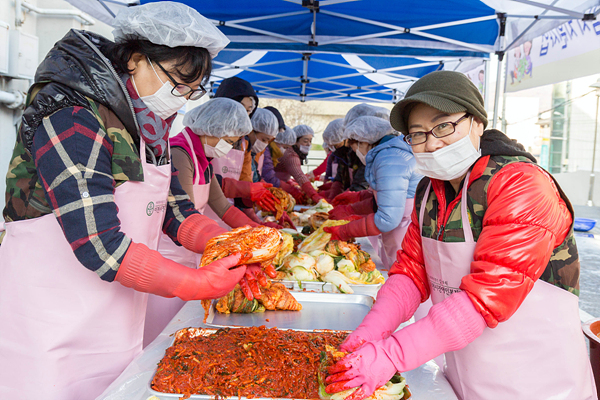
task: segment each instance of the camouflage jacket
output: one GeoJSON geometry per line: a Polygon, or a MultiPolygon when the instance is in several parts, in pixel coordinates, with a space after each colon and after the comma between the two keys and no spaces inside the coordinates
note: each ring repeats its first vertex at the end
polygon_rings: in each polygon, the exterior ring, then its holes
{"type": "MultiPolygon", "coordinates": [[[[31,89],[7,175],[6,204],[3,214],[7,222],[29,219],[54,213],[75,255],[84,267],[94,271],[104,280],[112,281],[131,241],[120,229],[117,206],[114,201],[114,189],[125,181],[144,181],[140,157],[139,140],[136,119],[123,83],[110,64],[95,45],[107,40],[87,32],[70,31],[50,52],[36,73],[36,82],[31,89]]],[[[186,217],[197,212],[181,187],[173,170],[169,195],[165,202],[165,220],[162,230],[176,241],[178,228],[186,217]]]]}
{"type": "MultiPolygon", "coordinates": [[[[517,309],[532,288],[536,280],[540,279],[576,295],[579,293],[579,260],[573,233],[573,210],[567,198],[551,176],[526,157],[516,156],[489,155],[480,158],[471,169],[466,199],[471,231],[477,243],[471,268],[471,273],[463,278],[460,288],[468,293],[475,306],[481,313],[490,328],[509,318],[517,309]]],[[[411,277],[421,292],[423,301],[429,296],[430,290],[421,247],[421,236],[447,242],[464,242],[461,213],[461,188],[454,199],[447,197],[445,182],[424,178],[417,188],[412,220],[396,262],[391,269],[390,274],[402,273],[411,277]],[[425,207],[422,230],[419,230],[419,212],[425,207]],[[428,199],[422,198],[431,180],[432,186],[428,199]]]]}

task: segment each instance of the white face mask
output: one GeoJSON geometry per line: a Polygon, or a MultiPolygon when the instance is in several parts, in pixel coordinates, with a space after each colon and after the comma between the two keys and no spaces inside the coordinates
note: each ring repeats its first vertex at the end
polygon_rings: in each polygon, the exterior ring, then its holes
{"type": "Polygon", "coordinates": [[[267,143],[263,142],[257,138],[251,149],[251,151],[257,154],[263,151],[267,147],[267,143]]]}
{"type": "Polygon", "coordinates": [[[307,155],[309,152],[311,147],[310,145],[304,146],[300,145],[302,146],[298,146],[300,152],[307,155]]]}
{"type": "Polygon", "coordinates": [[[233,145],[229,143],[222,139],[220,139],[215,147],[211,146],[206,143],[203,144],[203,146],[206,157],[211,158],[219,158],[224,156],[229,153],[229,152],[233,147],[233,145]]]}
{"type": "Polygon", "coordinates": [[[355,152],[362,164],[366,166],[366,156],[362,154],[362,152],[357,147],[357,150],[355,152]]]}
{"type": "MultiPolygon", "coordinates": [[[[157,77],[163,84],[155,93],[147,96],[140,96],[140,98],[148,108],[152,112],[164,120],[173,115],[187,103],[187,98],[183,96],[181,97],[176,97],[171,93],[174,87],[169,81],[163,82],[158,75],[151,61],[148,59],[157,77]]],[[[137,92],[139,93],[132,75],[132,81],[137,92]]]]}
{"type": "Polygon", "coordinates": [[[463,176],[468,170],[479,158],[481,154],[480,150],[475,149],[470,139],[470,135],[473,119],[471,119],[469,134],[457,141],[432,153],[413,153],[416,161],[417,172],[428,177],[440,180],[449,181],[463,176]]]}

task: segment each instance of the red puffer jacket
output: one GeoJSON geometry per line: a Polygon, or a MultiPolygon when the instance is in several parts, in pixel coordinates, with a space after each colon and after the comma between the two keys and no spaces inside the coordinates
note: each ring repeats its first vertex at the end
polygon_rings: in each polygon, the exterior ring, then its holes
{"type": "MultiPolygon", "coordinates": [[[[494,327],[500,322],[507,320],[515,313],[544,271],[555,248],[561,245],[570,231],[572,216],[551,177],[534,163],[516,162],[503,167],[490,178],[487,188],[487,208],[483,217],[482,230],[477,241],[470,273],[462,278],[460,289],[466,291],[477,309],[485,319],[489,327],[494,327]]],[[[421,292],[423,302],[428,298],[430,289],[424,263],[418,217],[415,206],[410,225],[403,242],[403,250],[398,251],[397,260],[390,270],[390,274],[400,273],[411,277],[421,292]]],[[[432,188],[439,201],[437,213],[437,230],[446,225],[450,212],[460,200],[461,194],[446,207],[444,182],[432,179],[432,188]]],[[[468,184],[470,189],[472,183],[483,175],[490,157],[486,156],[479,159],[473,167],[468,184]]],[[[416,199],[416,205],[422,200],[416,199]]]]}

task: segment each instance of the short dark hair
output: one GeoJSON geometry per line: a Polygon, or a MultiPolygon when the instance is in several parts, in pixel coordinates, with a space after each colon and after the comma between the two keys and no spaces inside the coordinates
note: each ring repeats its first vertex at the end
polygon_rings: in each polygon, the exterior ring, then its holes
{"type": "Polygon", "coordinates": [[[189,46],[170,47],[168,46],[155,44],[149,41],[136,36],[129,35],[123,38],[117,43],[111,43],[107,45],[103,52],[109,58],[115,69],[121,73],[130,73],[127,64],[133,54],[137,52],[147,56],[150,60],[159,62],[170,61],[174,61],[174,67],[178,76],[183,80],[183,83],[191,83],[203,77],[202,81],[203,85],[207,83],[211,74],[212,66],[211,58],[209,53],[205,48],[189,46]]]}

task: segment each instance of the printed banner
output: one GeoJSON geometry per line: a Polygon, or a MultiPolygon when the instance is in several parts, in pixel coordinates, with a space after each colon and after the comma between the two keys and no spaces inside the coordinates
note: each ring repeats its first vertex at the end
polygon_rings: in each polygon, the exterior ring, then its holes
{"type": "MultiPolygon", "coordinates": [[[[554,29],[509,51],[507,61],[507,74],[505,82],[505,92],[512,92],[600,73],[600,21],[591,21],[571,20],[554,29]]],[[[595,7],[591,12],[599,8],[595,7]]]]}

